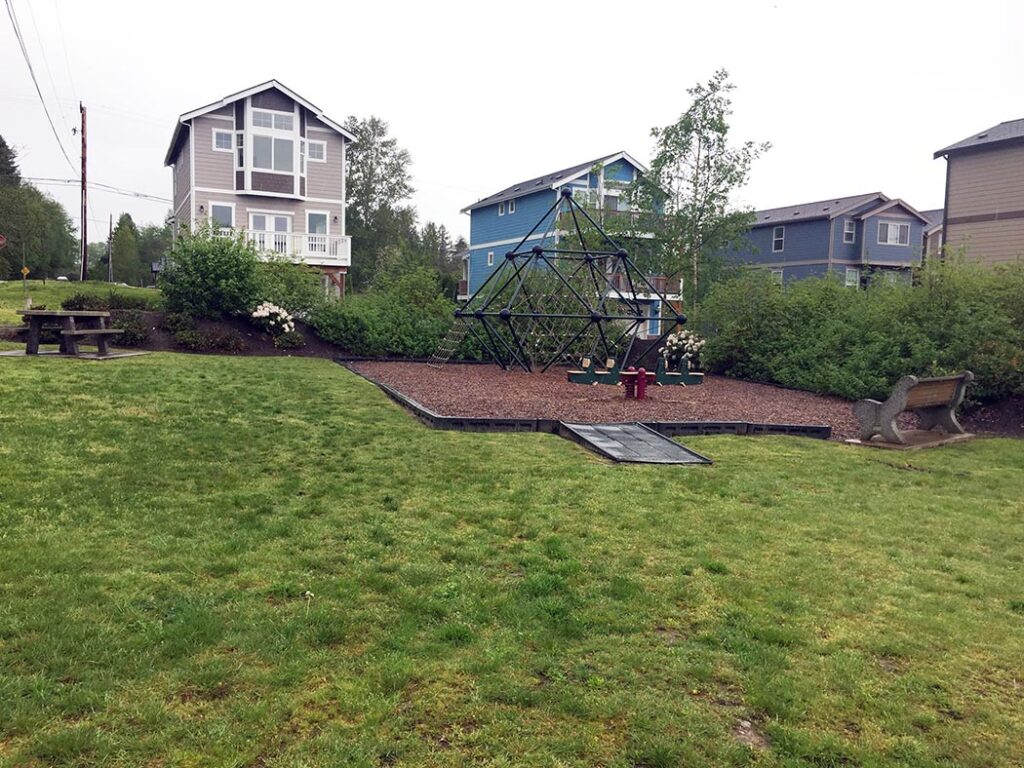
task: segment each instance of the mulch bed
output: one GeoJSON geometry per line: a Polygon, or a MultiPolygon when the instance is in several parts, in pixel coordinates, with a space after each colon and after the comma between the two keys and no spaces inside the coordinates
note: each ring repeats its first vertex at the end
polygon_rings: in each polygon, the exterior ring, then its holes
{"type": "MultiPolygon", "coordinates": [[[[440,415],[503,418],[530,418],[585,422],[652,421],[734,421],[831,426],[833,439],[842,440],[858,436],[850,402],[841,398],[709,375],[703,385],[684,387],[677,385],[651,388],[645,401],[625,400],[622,387],[577,385],[567,382],[564,369],[530,374],[519,371],[504,371],[494,365],[467,365],[449,364],[437,369],[418,362],[353,362],[352,367],[373,380],[389,385],[440,415]]],[[[968,431],[1009,436],[1024,436],[1024,397],[979,409],[963,420],[968,431]]],[[[913,427],[913,416],[904,415],[904,427],[913,427]]]]}

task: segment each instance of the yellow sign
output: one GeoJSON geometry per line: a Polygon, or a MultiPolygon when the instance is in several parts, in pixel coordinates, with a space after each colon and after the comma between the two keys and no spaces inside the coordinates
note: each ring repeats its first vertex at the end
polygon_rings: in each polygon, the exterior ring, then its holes
{"type": "Polygon", "coordinates": [[[21,270],[21,273],[23,277],[27,277],[30,272],[29,268],[27,266],[23,266],[21,270]]]}

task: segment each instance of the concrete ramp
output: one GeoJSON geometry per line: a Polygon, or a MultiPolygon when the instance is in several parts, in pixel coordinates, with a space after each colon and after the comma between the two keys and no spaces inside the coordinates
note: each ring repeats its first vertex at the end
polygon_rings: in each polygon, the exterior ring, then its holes
{"type": "Polygon", "coordinates": [[[588,424],[559,422],[559,434],[570,439],[599,454],[618,462],[669,464],[711,464],[711,460],[639,423],[588,424]]]}

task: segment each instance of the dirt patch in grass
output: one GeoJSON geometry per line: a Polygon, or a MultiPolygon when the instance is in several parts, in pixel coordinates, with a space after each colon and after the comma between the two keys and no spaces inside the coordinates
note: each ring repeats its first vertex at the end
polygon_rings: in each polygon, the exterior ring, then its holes
{"type": "Polygon", "coordinates": [[[746,719],[740,719],[734,726],[732,730],[732,735],[735,740],[748,747],[759,750],[763,749],[767,749],[770,745],[768,738],[759,730],[753,721],[746,719]]]}

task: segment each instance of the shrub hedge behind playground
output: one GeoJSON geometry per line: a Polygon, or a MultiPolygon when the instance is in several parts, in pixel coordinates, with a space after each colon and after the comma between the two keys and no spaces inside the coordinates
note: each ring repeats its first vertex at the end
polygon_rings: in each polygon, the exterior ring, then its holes
{"type": "Polygon", "coordinates": [[[852,398],[883,397],[902,375],[941,375],[968,369],[977,375],[971,396],[978,399],[996,399],[1024,392],[1024,262],[989,270],[955,258],[931,264],[916,273],[912,282],[902,284],[879,279],[863,290],[846,288],[836,279],[808,279],[779,287],[763,272],[751,272],[714,286],[690,323],[709,337],[701,359],[708,370],[726,375],[852,398]]]}

